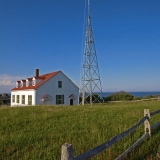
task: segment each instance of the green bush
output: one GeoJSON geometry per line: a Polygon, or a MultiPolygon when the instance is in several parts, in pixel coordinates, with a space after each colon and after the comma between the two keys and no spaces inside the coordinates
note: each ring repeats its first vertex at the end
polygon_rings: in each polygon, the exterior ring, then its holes
{"type": "Polygon", "coordinates": [[[150,95],[148,95],[143,98],[146,99],[154,98],[154,96],[150,95]]]}
{"type": "Polygon", "coordinates": [[[105,100],[108,101],[122,101],[129,100],[133,100],[134,95],[133,97],[131,94],[124,91],[119,91],[121,92],[116,92],[108,96],[107,96],[105,100]]]}

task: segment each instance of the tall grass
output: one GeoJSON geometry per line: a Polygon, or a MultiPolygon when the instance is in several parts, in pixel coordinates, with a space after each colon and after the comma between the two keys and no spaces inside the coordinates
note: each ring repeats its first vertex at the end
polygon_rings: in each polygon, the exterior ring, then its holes
{"type": "MultiPolygon", "coordinates": [[[[59,107],[50,106],[18,107],[14,108],[8,107],[0,107],[0,159],[15,159],[24,160],[33,159],[60,160],[61,148],[62,144],[69,143],[73,145],[74,153],[76,156],[86,151],[107,141],[116,135],[131,127],[139,121],[143,116],[144,109],[150,109],[151,112],[160,109],[160,101],[149,101],[147,102],[135,102],[117,103],[102,105],[97,105],[92,107],[88,106],[59,107]]],[[[125,158],[127,160],[135,160],[147,159],[151,157],[155,157],[159,153],[160,155],[160,126],[152,132],[152,137],[144,141],[125,158]]],[[[114,159],[118,156],[137,140],[144,134],[144,126],[142,125],[133,132],[106,150],[92,158],[94,160],[109,160],[114,159]]],[[[151,116],[151,124],[157,123],[160,119],[160,115],[151,116]]]]}

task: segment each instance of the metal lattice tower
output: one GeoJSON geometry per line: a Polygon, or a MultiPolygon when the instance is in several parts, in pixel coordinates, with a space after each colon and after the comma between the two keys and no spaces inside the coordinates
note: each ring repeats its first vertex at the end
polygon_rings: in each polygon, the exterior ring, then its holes
{"type": "Polygon", "coordinates": [[[88,0],[88,12],[86,28],[86,33],[84,50],[83,61],[82,69],[81,86],[80,95],[83,95],[84,91],[86,93],[84,96],[84,100],[82,100],[82,103],[87,103],[91,105],[94,103],[100,102],[100,98],[102,94],[102,90],[100,77],[98,64],[96,52],[95,46],[94,39],[91,22],[90,9],[90,0],[88,0]]]}

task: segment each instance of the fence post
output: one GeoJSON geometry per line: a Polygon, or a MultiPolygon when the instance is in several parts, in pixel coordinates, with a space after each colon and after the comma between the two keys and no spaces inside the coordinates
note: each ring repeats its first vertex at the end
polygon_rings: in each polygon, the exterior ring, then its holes
{"type": "Polygon", "coordinates": [[[149,136],[151,136],[151,132],[150,119],[150,114],[149,109],[144,109],[144,116],[148,116],[148,120],[147,118],[144,122],[145,135],[147,132],[149,136]]]}
{"type": "Polygon", "coordinates": [[[85,90],[83,88],[82,95],[82,105],[84,105],[85,101],[85,90]]]}
{"type": "Polygon", "coordinates": [[[73,149],[71,144],[68,144],[66,143],[62,145],[61,156],[61,160],[73,160],[74,159],[73,154],[73,149]]]}

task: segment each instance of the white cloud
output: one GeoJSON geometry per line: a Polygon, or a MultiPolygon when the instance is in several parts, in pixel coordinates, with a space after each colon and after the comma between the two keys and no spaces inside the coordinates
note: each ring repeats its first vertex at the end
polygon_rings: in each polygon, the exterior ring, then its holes
{"type": "Polygon", "coordinates": [[[4,75],[0,75],[0,93],[6,93],[10,92],[11,89],[15,87],[16,83],[16,81],[28,78],[28,76],[18,76],[4,75]]]}
{"type": "Polygon", "coordinates": [[[12,82],[9,80],[1,80],[0,83],[0,85],[11,85],[12,82]]]}

